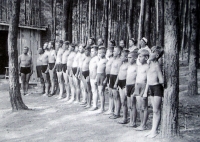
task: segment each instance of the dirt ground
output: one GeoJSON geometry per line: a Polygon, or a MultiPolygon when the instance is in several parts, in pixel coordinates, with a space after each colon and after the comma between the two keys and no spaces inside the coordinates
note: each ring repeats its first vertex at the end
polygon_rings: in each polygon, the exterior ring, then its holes
{"type": "MultiPolygon", "coordinates": [[[[41,94],[37,93],[39,89],[37,87],[33,87],[29,90],[33,93],[28,96],[22,96],[25,103],[31,110],[26,111],[12,112],[11,107],[9,100],[8,86],[8,82],[4,79],[0,79],[0,141],[2,142],[11,141],[16,142],[20,141],[25,142],[65,142],[63,141],[70,142],[165,142],[169,141],[192,142],[196,142],[200,141],[200,114],[199,106],[200,99],[200,95],[193,97],[189,97],[185,94],[180,96],[180,138],[162,139],[159,134],[154,140],[142,136],[150,130],[148,130],[141,132],[136,131],[126,125],[122,125],[117,123],[121,118],[114,120],[109,119],[109,115],[98,114],[96,111],[92,112],[88,111],[82,107],[78,104],[67,104],[65,100],[59,100],[54,97],[49,98],[47,97],[43,97],[41,94]]],[[[151,127],[152,115],[152,108],[149,109],[148,129],[152,128],[151,127]]],[[[106,110],[108,106],[107,97],[106,100],[106,110]]],[[[138,124],[139,126],[139,119],[138,124]]]]}

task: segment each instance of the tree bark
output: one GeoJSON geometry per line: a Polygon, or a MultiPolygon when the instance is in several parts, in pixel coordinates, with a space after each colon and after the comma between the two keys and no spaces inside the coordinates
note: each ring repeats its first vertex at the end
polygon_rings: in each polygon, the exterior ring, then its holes
{"type": "Polygon", "coordinates": [[[92,10],[92,0],[89,0],[89,6],[88,19],[89,24],[88,25],[88,40],[91,36],[92,30],[91,32],[92,28],[91,30],[92,18],[92,12],[91,14],[92,10]]]}
{"type": "Polygon", "coordinates": [[[149,43],[151,43],[150,38],[150,2],[151,1],[147,0],[145,4],[145,22],[144,20],[145,25],[144,23],[145,27],[144,25],[145,37],[146,37],[148,41],[148,45],[152,45],[149,43]]]}
{"type": "Polygon", "coordinates": [[[8,38],[8,44],[9,62],[9,88],[10,100],[13,112],[14,111],[21,110],[25,110],[29,108],[23,103],[23,101],[20,92],[19,76],[18,67],[18,55],[17,44],[18,28],[19,20],[20,4],[20,0],[13,0],[12,3],[12,17],[10,21],[9,31],[8,38]]]}
{"type": "Polygon", "coordinates": [[[162,121],[162,125],[161,129],[162,137],[168,137],[175,136],[179,135],[178,115],[179,95],[179,54],[178,50],[179,44],[178,17],[178,4],[176,1],[172,0],[165,0],[165,6],[164,4],[165,9],[164,11],[165,17],[164,15],[165,25],[164,30],[165,36],[164,34],[165,40],[164,38],[165,44],[164,42],[165,47],[165,51],[164,61],[165,61],[164,65],[165,71],[164,69],[165,75],[165,82],[164,97],[163,104],[162,121]]]}
{"type": "Polygon", "coordinates": [[[164,46],[164,12],[163,14],[164,6],[164,1],[162,0],[156,0],[156,14],[157,12],[156,17],[156,45],[163,46],[164,46]]]}
{"type": "Polygon", "coordinates": [[[188,93],[190,95],[197,95],[198,93],[197,76],[197,50],[198,46],[197,42],[198,28],[197,8],[197,1],[195,0],[189,0],[190,10],[189,12],[190,14],[191,19],[190,24],[190,38],[189,43],[190,41],[189,63],[189,72],[188,93]]]}
{"type": "Polygon", "coordinates": [[[108,41],[108,14],[109,0],[104,0],[104,9],[105,7],[104,13],[105,11],[104,16],[104,44],[107,49],[108,41]]]}
{"type": "Polygon", "coordinates": [[[132,35],[133,29],[133,23],[132,25],[133,19],[133,0],[129,0],[129,4],[128,15],[128,20],[127,25],[128,31],[129,39],[133,37],[133,33],[132,35]]]}

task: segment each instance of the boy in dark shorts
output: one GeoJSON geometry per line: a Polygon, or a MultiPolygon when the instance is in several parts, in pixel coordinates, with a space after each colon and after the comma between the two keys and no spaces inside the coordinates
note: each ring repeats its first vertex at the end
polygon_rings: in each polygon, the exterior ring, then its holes
{"type": "Polygon", "coordinates": [[[105,58],[106,52],[106,48],[104,46],[100,46],[98,51],[98,55],[100,59],[97,64],[97,80],[98,92],[100,97],[101,107],[99,111],[99,113],[103,113],[105,110],[105,95],[104,95],[106,83],[106,67],[107,59],[105,58]]]}
{"type": "Polygon", "coordinates": [[[128,59],[129,65],[127,70],[126,81],[126,91],[128,103],[128,108],[130,112],[130,121],[129,126],[132,127],[136,127],[136,118],[137,114],[136,107],[136,98],[133,94],[135,90],[135,85],[137,73],[137,67],[136,62],[138,55],[138,53],[136,52],[130,52],[128,55],[128,59]]]}
{"type": "MultiPolygon", "coordinates": [[[[120,97],[120,101],[123,108],[123,119],[117,123],[122,124],[126,124],[128,123],[127,116],[127,102],[126,87],[126,76],[129,63],[128,62],[128,52],[130,51],[126,50],[123,50],[121,56],[122,61],[123,63],[120,68],[119,71],[117,79],[115,83],[114,88],[117,88],[117,86],[119,91],[120,97]]],[[[121,106],[120,107],[121,109],[121,106]]]]}
{"type": "Polygon", "coordinates": [[[122,48],[120,46],[118,47],[114,47],[114,51],[113,54],[114,60],[111,66],[110,75],[109,86],[112,90],[114,101],[115,108],[113,116],[108,117],[111,119],[116,119],[120,117],[120,105],[121,107],[120,103],[121,105],[120,100],[120,96],[118,90],[115,88],[114,87],[117,77],[118,73],[119,73],[119,69],[122,64],[122,61],[120,57],[121,55],[122,48]]]}
{"type": "Polygon", "coordinates": [[[146,125],[148,114],[148,98],[143,96],[146,87],[147,77],[147,71],[149,67],[149,64],[148,66],[147,61],[149,57],[149,51],[145,49],[144,49],[140,51],[138,57],[138,61],[139,61],[141,65],[138,65],[137,70],[137,75],[136,79],[135,88],[134,96],[136,96],[138,104],[138,109],[140,113],[140,116],[141,122],[140,126],[136,128],[136,130],[141,131],[142,131],[146,129],[146,125]]]}
{"type": "Polygon", "coordinates": [[[160,122],[161,114],[161,105],[163,94],[163,85],[164,81],[160,66],[158,60],[163,54],[163,48],[158,46],[153,46],[151,49],[151,51],[149,61],[150,63],[149,68],[147,72],[147,86],[145,90],[144,96],[147,97],[147,93],[148,87],[150,90],[151,97],[151,101],[153,108],[153,120],[152,127],[151,131],[146,134],[145,136],[152,138],[157,136],[158,133],[157,132],[158,126],[160,122]]]}

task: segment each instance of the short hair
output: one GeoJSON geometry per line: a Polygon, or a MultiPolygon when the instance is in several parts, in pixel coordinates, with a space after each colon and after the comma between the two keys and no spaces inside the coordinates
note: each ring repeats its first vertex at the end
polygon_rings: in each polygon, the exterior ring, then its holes
{"type": "Polygon", "coordinates": [[[157,59],[158,59],[164,54],[164,50],[163,47],[157,46],[153,46],[151,49],[151,51],[155,52],[159,55],[157,59]]]}
{"type": "Polygon", "coordinates": [[[147,45],[148,41],[144,36],[141,40],[145,42],[147,45]]]}
{"type": "Polygon", "coordinates": [[[92,47],[88,46],[84,49],[90,51],[92,49],[90,48],[92,47]]]}
{"type": "Polygon", "coordinates": [[[149,51],[145,49],[143,49],[138,52],[138,53],[144,56],[149,56],[149,51]]]}
{"type": "Polygon", "coordinates": [[[91,39],[95,44],[95,38],[93,37],[88,38],[91,39]]]}
{"type": "Polygon", "coordinates": [[[66,45],[69,45],[71,43],[68,41],[64,41],[65,46],[66,45]]]}
{"type": "Polygon", "coordinates": [[[114,50],[114,48],[115,47],[111,46],[106,49],[108,50],[114,50]]]}
{"type": "Polygon", "coordinates": [[[138,44],[137,43],[137,40],[133,38],[128,39],[132,41],[133,41],[134,45],[138,44]]]}
{"type": "Polygon", "coordinates": [[[74,48],[75,48],[76,44],[72,43],[69,45],[74,48]]]}
{"type": "Polygon", "coordinates": [[[57,40],[56,42],[61,43],[59,44],[63,44],[63,40],[57,40]]]}
{"type": "Polygon", "coordinates": [[[25,46],[24,49],[28,49],[29,51],[29,47],[27,46],[25,46]]]}
{"type": "Polygon", "coordinates": [[[115,40],[110,40],[110,43],[113,45],[111,46],[116,46],[115,40]]]}
{"type": "Polygon", "coordinates": [[[104,44],[104,39],[102,38],[100,38],[97,40],[101,39],[104,44]]]}
{"type": "Polygon", "coordinates": [[[54,41],[50,41],[48,42],[52,45],[54,45],[54,41]]]}
{"type": "Polygon", "coordinates": [[[104,51],[106,54],[106,47],[104,46],[100,46],[99,49],[100,50],[104,51]]]}
{"type": "Polygon", "coordinates": [[[132,51],[133,52],[129,52],[129,56],[130,55],[136,59],[137,57],[138,59],[138,52],[132,51]]]}
{"type": "Polygon", "coordinates": [[[98,51],[98,46],[97,45],[93,45],[92,47],[91,45],[91,49],[95,49],[93,50],[98,51]]]}
{"type": "Polygon", "coordinates": [[[129,52],[129,50],[125,49],[121,51],[123,52],[121,53],[125,53],[128,54],[129,52]]]}

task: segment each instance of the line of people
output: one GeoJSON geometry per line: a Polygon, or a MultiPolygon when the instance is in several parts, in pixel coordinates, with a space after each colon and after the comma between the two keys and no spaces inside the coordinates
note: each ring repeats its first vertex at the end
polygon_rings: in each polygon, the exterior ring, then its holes
{"type": "Polygon", "coordinates": [[[129,49],[125,48],[125,43],[122,39],[117,47],[114,40],[109,41],[107,49],[104,45],[102,38],[98,39],[98,45],[95,45],[95,39],[91,37],[88,41],[88,45],[82,44],[77,45],[69,42],[60,40],[55,42],[55,49],[54,46],[54,41],[46,42],[43,47],[38,49],[39,55],[37,61],[37,70],[38,76],[43,84],[43,90],[44,96],[52,97],[59,88],[59,95],[55,95],[59,99],[65,99],[69,105],[71,102],[78,103],[90,111],[97,111],[104,114],[110,115],[109,119],[115,119],[120,118],[120,111],[122,107],[123,115],[122,120],[117,123],[124,124],[130,123],[128,125],[136,130],[141,131],[146,130],[146,124],[148,117],[148,97],[151,97],[151,101],[153,108],[153,118],[152,129],[145,136],[153,138],[158,134],[157,131],[160,121],[161,105],[163,94],[163,77],[158,59],[163,55],[163,48],[158,46],[154,46],[150,49],[147,45],[147,39],[143,37],[139,42],[140,49],[138,49],[136,40],[132,37],[129,41],[129,49]],[[108,110],[105,112],[105,88],[108,87],[109,103],[108,110]],[[140,119],[140,126],[136,126],[137,111],[139,111],[140,119]],[[100,109],[98,105],[98,98],[100,101],[100,109]],[[128,111],[129,109],[130,120],[128,116],[128,111]]]}

